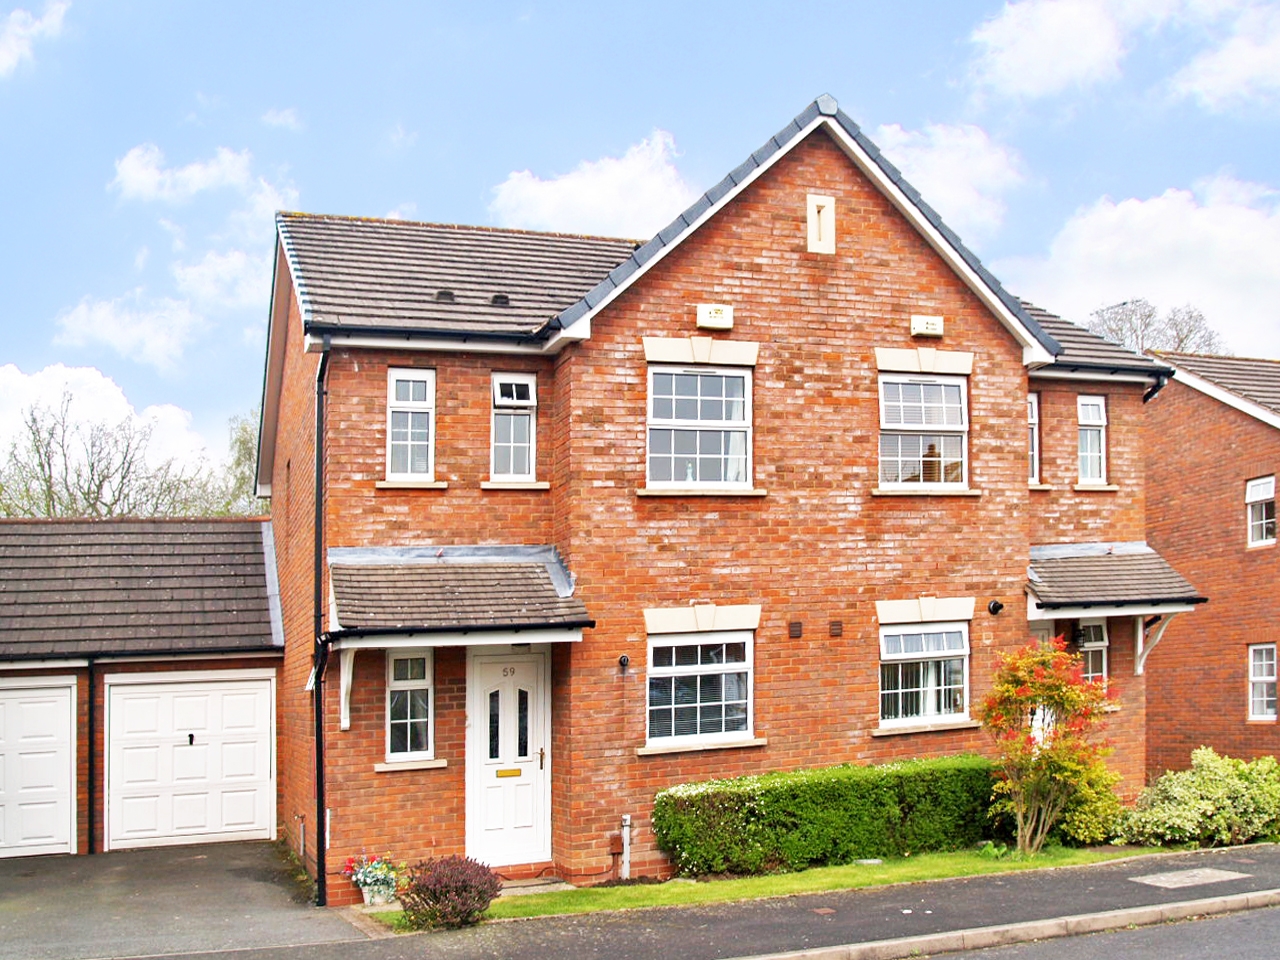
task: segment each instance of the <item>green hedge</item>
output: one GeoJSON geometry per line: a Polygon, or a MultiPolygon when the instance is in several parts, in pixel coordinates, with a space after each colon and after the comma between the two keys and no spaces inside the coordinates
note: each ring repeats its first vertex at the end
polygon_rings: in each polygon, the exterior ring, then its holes
{"type": "Polygon", "coordinates": [[[842,766],[677,785],[656,795],[653,822],[660,848],[672,858],[681,875],[750,874],[802,869],[811,865],[847,863],[857,859],[968,847],[983,839],[993,784],[993,768],[989,761],[972,755],[932,760],[914,760],[879,766],[842,766]]]}

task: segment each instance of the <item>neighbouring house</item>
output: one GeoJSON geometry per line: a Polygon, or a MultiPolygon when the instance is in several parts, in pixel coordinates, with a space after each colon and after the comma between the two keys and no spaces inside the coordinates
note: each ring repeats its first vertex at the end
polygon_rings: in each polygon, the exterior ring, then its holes
{"type": "Polygon", "coordinates": [[[1280,361],[1167,353],[1157,358],[1174,369],[1171,382],[1147,409],[1147,522],[1151,543],[1213,599],[1203,610],[1174,624],[1150,661],[1148,775],[1188,767],[1191,750],[1205,744],[1224,754],[1251,759],[1266,754],[1280,754],[1280,731],[1277,727],[1277,641],[1269,617],[1280,575],[1280,556],[1276,548],[1276,476],[1280,471],[1280,361]]]}
{"type": "Polygon", "coordinates": [[[1111,730],[1128,794],[1143,783],[1149,621],[1191,609],[1203,598],[1145,541],[1142,409],[1171,371],[1011,297],[829,97],[820,98],[649,242],[510,230],[280,213],[266,362],[258,485],[272,500],[286,645],[279,694],[280,825],[334,905],[358,898],[338,870],[348,856],[384,852],[402,860],[464,852],[513,877],[552,873],[580,883],[670,870],[649,825],[653,794],[675,783],[766,771],[988,749],[975,715],[998,658],[1035,635],[1066,635],[1117,695],[1111,730]]]}
{"type": "Polygon", "coordinates": [[[258,520],[130,520],[90,521],[0,520],[0,857],[92,852],[182,843],[272,838],[276,835],[275,684],[283,644],[269,523],[258,520]]]}

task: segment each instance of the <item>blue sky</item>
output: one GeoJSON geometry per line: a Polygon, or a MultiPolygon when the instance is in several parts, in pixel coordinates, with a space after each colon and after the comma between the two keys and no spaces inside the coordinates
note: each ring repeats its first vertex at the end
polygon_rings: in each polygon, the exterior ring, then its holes
{"type": "Polygon", "coordinates": [[[1280,357],[1280,3],[1275,0],[948,0],[883,3],[555,3],[95,2],[0,2],[0,442],[6,445],[25,406],[73,392],[76,416],[150,421],[156,454],[222,458],[228,417],[250,411],[260,396],[275,209],[648,237],[824,91],[837,99],[1013,292],[1079,321],[1102,305],[1142,296],[1163,308],[1195,303],[1237,354],[1280,357]]]}

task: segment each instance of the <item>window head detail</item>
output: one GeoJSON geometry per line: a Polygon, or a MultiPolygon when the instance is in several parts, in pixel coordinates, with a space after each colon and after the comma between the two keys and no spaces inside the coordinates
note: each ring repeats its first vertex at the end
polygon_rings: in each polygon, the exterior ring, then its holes
{"type": "Polygon", "coordinates": [[[1248,542],[1250,546],[1272,544],[1276,542],[1276,519],[1275,477],[1275,475],[1249,480],[1246,485],[1246,499],[1248,534],[1248,542]]]}
{"type": "Polygon", "coordinates": [[[387,438],[387,480],[434,480],[434,453],[435,371],[391,368],[388,372],[387,438]]]}

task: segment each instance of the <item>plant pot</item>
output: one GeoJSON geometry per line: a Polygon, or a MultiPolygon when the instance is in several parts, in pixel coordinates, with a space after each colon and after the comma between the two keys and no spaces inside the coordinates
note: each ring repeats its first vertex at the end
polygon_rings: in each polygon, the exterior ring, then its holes
{"type": "Polygon", "coordinates": [[[360,888],[364,903],[368,905],[383,905],[392,902],[395,898],[395,888],[390,886],[379,886],[365,886],[360,888]]]}

